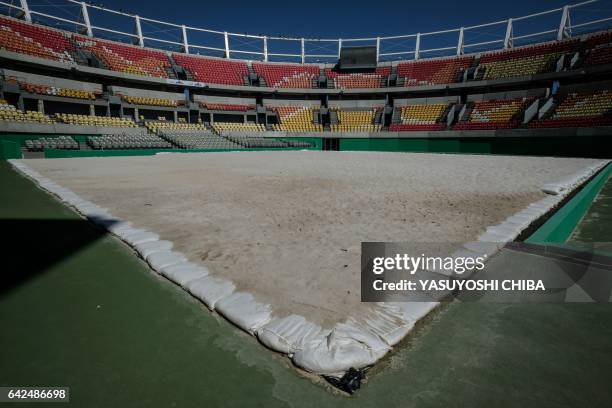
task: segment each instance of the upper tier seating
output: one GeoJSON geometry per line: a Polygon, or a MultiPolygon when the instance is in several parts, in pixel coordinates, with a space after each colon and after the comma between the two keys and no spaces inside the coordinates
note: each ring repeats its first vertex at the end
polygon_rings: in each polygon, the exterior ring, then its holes
{"type": "Polygon", "coordinates": [[[365,110],[340,110],[337,108],[333,108],[337,113],[339,123],[331,125],[331,132],[342,132],[346,131],[357,132],[375,132],[380,131],[382,125],[374,124],[374,120],[376,115],[377,109],[365,110]]]}
{"type": "Polygon", "coordinates": [[[44,28],[38,25],[29,24],[8,18],[0,17],[0,48],[15,52],[52,60],[71,63],[73,59],[70,53],[73,48],[67,36],[56,30],[44,28]]]}
{"type": "Polygon", "coordinates": [[[274,108],[278,115],[281,123],[273,126],[274,130],[283,131],[314,132],[323,130],[323,125],[314,123],[313,120],[314,113],[316,109],[312,107],[281,106],[274,108]]]}
{"type": "Polygon", "coordinates": [[[20,82],[19,84],[20,88],[28,92],[38,94],[55,96],[68,97],[79,99],[89,99],[93,100],[102,93],[96,93],[89,91],[67,88],[61,88],[53,86],[42,85],[20,82]]]}
{"type": "Polygon", "coordinates": [[[175,107],[179,105],[179,101],[175,100],[165,99],[161,98],[139,97],[134,96],[122,95],[122,99],[126,102],[131,104],[142,105],[160,106],[169,107],[175,107]]]}
{"type": "Polygon", "coordinates": [[[195,81],[210,83],[230,85],[245,85],[244,79],[248,74],[248,70],[246,62],[242,61],[232,61],[220,59],[208,58],[176,53],[172,55],[176,63],[187,69],[192,75],[195,81]]]}
{"type": "Polygon", "coordinates": [[[575,93],[569,94],[562,98],[550,118],[530,122],[530,127],[538,128],[549,127],[576,127],[607,126],[612,125],[612,93],[608,90],[604,90],[599,92],[590,94],[581,94],[575,93]]]}
{"type": "Polygon", "coordinates": [[[559,42],[554,42],[529,46],[508,50],[484,54],[480,59],[479,66],[479,71],[485,71],[481,79],[500,79],[521,76],[526,76],[549,71],[554,67],[554,63],[562,53],[570,51],[576,47],[577,41],[576,39],[559,42]]]}
{"type": "Polygon", "coordinates": [[[181,130],[202,131],[206,130],[205,124],[201,123],[177,123],[170,121],[148,121],[145,126],[150,132],[157,133],[161,130],[181,130]]]}
{"type": "Polygon", "coordinates": [[[457,81],[460,72],[468,68],[473,63],[473,56],[464,56],[460,57],[455,57],[430,60],[423,60],[398,63],[397,70],[398,77],[405,78],[404,86],[411,86],[452,83],[457,81]]]}
{"type": "Polygon", "coordinates": [[[314,79],[318,78],[320,71],[319,67],[315,65],[272,64],[266,63],[253,63],[253,68],[258,75],[263,77],[268,87],[285,88],[312,88],[314,79]]]}
{"type": "Polygon", "coordinates": [[[133,46],[75,35],[74,38],[80,48],[93,52],[110,70],[128,73],[138,75],[165,78],[169,78],[170,63],[167,57],[163,52],[155,50],[133,46]]]}
{"type": "Polygon", "coordinates": [[[521,125],[519,114],[533,99],[529,98],[519,98],[517,99],[480,101],[475,102],[468,119],[457,123],[453,129],[460,130],[502,129],[511,128],[515,128],[521,125]]]}
{"type": "Polygon", "coordinates": [[[87,126],[119,127],[126,128],[133,127],[137,127],[137,124],[131,119],[114,117],[83,115],[73,114],[57,113],[56,116],[58,122],[69,124],[87,126]]]}
{"type": "Polygon", "coordinates": [[[586,57],[584,64],[588,66],[606,64],[612,64],[612,44],[606,44],[602,45],[598,45],[590,51],[586,57]]]}
{"type": "Polygon", "coordinates": [[[0,100],[0,120],[4,121],[23,122],[35,122],[47,124],[51,124],[55,122],[47,116],[42,113],[35,111],[26,111],[25,113],[18,109],[14,106],[9,104],[4,100],[0,100]]]}
{"type": "Polygon", "coordinates": [[[266,127],[262,124],[248,123],[232,123],[218,122],[214,122],[212,125],[215,131],[220,134],[227,132],[253,132],[264,131],[266,127]]]}
{"type": "Polygon", "coordinates": [[[391,73],[391,67],[378,67],[374,73],[357,73],[345,74],[336,72],[330,69],[325,69],[325,75],[333,81],[335,89],[369,88],[378,88],[382,86],[382,80],[391,73]]]}
{"type": "Polygon", "coordinates": [[[245,112],[252,109],[255,109],[255,105],[232,104],[214,103],[202,103],[201,101],[200,105],[202,108],[210,110],[229,111],[238,111],[245,112]]]}
{"type": "Polygon", "coordinates": [[[224,137],[215,134],[208,130],[162,130],[158,133],[161,137],[179,147],[185,149],[242,149],[242,146],[231,141],[224,137]]]}
{"type": "Polygon", "coordinates": [[[56,137],[43,137],[36,139],[29,139],[25,141],[25,145],[28,151],[42,151],[45,149],[77,150],[79,149],[79,143],[75,141],[72,137],[66,136],[60,136],[56,137]]]}
{"type": "Polygon", "coordinates": [[[442,117],[448,106],[445,102],[440,104],[412,105],[401,107],[401,123],[397,124],[392,124],[389,129],[391,131],[405,131],[428,130],[442,130],[446,128],[446,124],[441,122],[442,117]]]}

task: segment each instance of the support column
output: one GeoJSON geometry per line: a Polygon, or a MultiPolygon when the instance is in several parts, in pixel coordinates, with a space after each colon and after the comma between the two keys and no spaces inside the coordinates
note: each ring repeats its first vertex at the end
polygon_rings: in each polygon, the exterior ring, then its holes
{"type": "Polygon", "coordinates": [[[144,40],[141,27],[140,20],[140,18],[137,14],[135,17],[135,23],[137,37],[139,47],[144,47],[144,40]]]}
{"type": "Polygon", "coordinates": [[[139,110],[136,106],[136,108],[134,108],[134,120],[137,122],[141,121],[140,120],[139,114],[139,110]]]}
{"type": "Polygon", "coordinates": [[[93,37],[93,33],[88,12],[87,5],[85,2],[81,2],[81,12],[84,22],[86,26],[86,32],[87,36],[92,37],[93,37]]]}
{"type": "Polygon", "coordinates": [[[457,49],[457,53],[456,53],[458,56],[463,55],[464,51],[464,27],[461,27],[459,31],[459,35],[457,49]]]}
{"type": "Polygon", "coordinates": [[[301,63],[304,64],[305,62],[305,42],[304,38],[301,38],[301,63]]]}
{"type": "Polygon", "coordinates": [[[182,25],[182,37],[184,52],[187,54],[189,54],[189,45],[187,35],[187,30],[185,25],[182,25]]]}
{"type": "Polygon", "coordinates": [[[95,116],[95,108],[94,104],[90,104],[89,107],[90,112],[90,116],[95,116]]]}
{"type": "Polygon", "coordinates": [[[229,59],[230,59],[230,55],[229,42],[228,33],[226,32],[224,32],[224,38],[225,48],[226,58],[229,59]]]}
{"type": "Polygon", "coordinates": [[[507,23],[506,34],[505,32],[504,43],[504,49],[512,48],[513,46],[513,22],[512,18],[509,18],[507,23]]]}
{"type": "Polygon", "coordinates": [[[560,25],[557,36],[557,40],[562,40],[571,37],[571,29],[569,11],[569,6],[565,5],[563,8],[560,25]]]}
{"type": "Polygon", "coordinates": [[[263,43],[264,61],[267,62],[268,62],[268,51],[267,38],[265,35],[263,39],[263,43]]]}
{"type": "Polygon", "coordinates": [[[42,99],[38,99],[38,112],[44,114],[44,100],[42,99]]]}
{"type": "Polygon", "coordinates": [[[173,115],[174,123],[178,123],[178,113],[175,109],[173,112],[173,115]]]}
{"type": "Polygon", "coordinates": [[[31,22],[31,15],[27,1],[28,0],[20,0],[21,8],[22,9],[24,14],[24,18],[27,22],[31,22]]]}

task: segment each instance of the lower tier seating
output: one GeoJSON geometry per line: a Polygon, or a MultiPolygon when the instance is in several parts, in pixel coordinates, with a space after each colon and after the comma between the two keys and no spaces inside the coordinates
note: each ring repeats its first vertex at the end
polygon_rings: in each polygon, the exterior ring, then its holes
{"type": "Polygon", "coordinates": [[[534,99],[524,98],[517,98],[519,99],[479,101],[475,102],[467,120],[461,121],[456,124],[454,129],[459,130],[477,130],[515,128],[520,126],[520,122],[519,113],[534,99]]]}
{"type": "Polygon", "coordinates": [[[536,128],[553,127],[584,127],[612,125],[612,93],[608,90],[604,90],[599,92],[588,94],[571,93],[561,98],[551,116],[547,118],[530,122],[530,127],[536,128]]]}
{"type": "Polygon", "coordinates": [[[253,132],[264,131],[266,127],[262,124],[248,123],[233,123],[219,122],[215,122],[211,125],[215,131],[220,134],[226,132],[253,132]]]}
{"type": "Polygon", "coordinates": [[[215,134],[210,131],[196,130],[163,130],[158,133],[161,137],[179,147],[185,149],[242,149],[242,146],[224,137],[215,134]]]}
{"type": "Polygon", "coordinates": [[[4,100],[0,100],[0,121],[25,122],[35,122],[39,123],[48,124],[55,123],[52,119],[40,112],[34,111],[26,111],[25,113],[18,109],[14,106],[9,104],[4,100]]]}
{"type": "Polygon", "coordinates": [[[345,110],[336,110],[339,123],[331,125],[331,132],[337,132],[351,131],[358,132],[375,132],[380,131],[382,125],[374,124],[374,120],[376,115],[377,110],[374,109],[370,110],[355,110],[351,111],[345,110]]]}
{"type": "Polygon", "coordinates": [[[109,150],[114,149],[166,149],[173,148],[172,144],[155,135],[144,133],[138,134],[132,134],[128,133],[122,134],[116,134],[97,136],[92,136],[87,138],[87,144],[93,149],[109,150]]]}
{"type": "Polygon", "coordinates": [[[90,91],[68,88],[63,88],[52,86],[43,85],[20,82],[19,85],[21,89],[31,93],[34,93],[44,95],[67,97],[79,99],[83,99],[94,100],[99,94],[90,91]]]}
{"type": "Polygon", "coordinates": [[[200,103],[200,106],[205,109],[211,110],[226,111],[238,111],[245,112],[252,109],[255,109],[255,105],[232,104],[214,103],[200,103]]]}
{"type": "Polygon", "coordinates": [[[25,145],[28,151],[42,151],[45,149],[77,150],[79,149],[79,143],[75,141],[72,137],[66,136],[61,136],[57,137],[42,137],[37,139],[27,140],[25,141],[25,145]]]}
{"type": "Polygon", "coordinates": [[[242,136],[232,135],[227,137],[227,139],[246,148],[286,148],[290,146],[287,142],[281,141],[275,139],[252,136],[242,136]]]}
{"type": "Polygon", "coordinates": [[[183,130],[202,131],[206,130],[205,124],[201,123],[176,123],[172,121],[148,121],[145,125],[148,130],[156,134],[160,130],[183,130]]]}
{"type": "Polygon", "coordinates": [[[179,105],[179,102],[176,100],[165,99],[161,98],[139,97],[133,96],[123,95],[122,98],[125,102],[132,104],[139,105],[162,106],[165,107],[175,107],[179,105]]]}
{"type": "Polygon", "coordinates": [[[71,114],[59,113],[55,115],[57,122],[75,125],[90,126],[115,127],[135,128],[137,125],[132,119],[124,118],[101,116],[71,114]]]}
{"type": "Polygon", "coordinates": [[[308,132],[315,132],[323,130],[323,125],[313,122],[314,114],[317,108],[311,107],[282,106],[274,108],[278,115],[280,123],[273,126],[273,129],[279,131],[308,132]]]}

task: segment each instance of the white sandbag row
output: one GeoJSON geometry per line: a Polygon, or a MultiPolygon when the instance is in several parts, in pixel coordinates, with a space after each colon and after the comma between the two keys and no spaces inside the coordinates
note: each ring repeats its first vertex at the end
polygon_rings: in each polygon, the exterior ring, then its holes
{"type": "Polygon", "coordinates": [[[581,184],[608,164],[611,161],[601,161],[586,168],[581,171],[555,182],[545,184],[541,189],[545,193],[553,195],[565,195],[572,191],[576,187],[581,184]]]}

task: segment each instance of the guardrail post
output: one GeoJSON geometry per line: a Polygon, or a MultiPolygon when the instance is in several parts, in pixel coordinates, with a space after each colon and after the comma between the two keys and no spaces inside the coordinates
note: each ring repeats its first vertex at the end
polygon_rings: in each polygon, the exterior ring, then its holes
{"type": "Polygon", "coordinates": [[[227,60],[228,59],[230,59],[230,55],[229,42],[228,33],[226,32],[224,32],[225,51],[225,52],[227,60]]]}
{"type": "Polygon", "coordinates": [[[342,38],[338,39],[338,58],[340,58],[342,45],[342,39],[340,39],[342,38]]]}
{"type": "Polygon", "coordinates": [[[380,37],[377,37],[376,42],[376,62],[378,63],[380,59],[380,37]]]}
{"type": "Polygon", "coordinates": [[[140,18],[137,14],[135,17],[135,23],[137,37],[139,47],[144,47],[144,40],[141,27],[140,20],[140,18]]]}
{"type": "Polygon", "coordinates": [[[504,49],[512,48],[513,46],[513,22],[512,18],[509,18],[507,24],[506,31],[504,39],[504,49]]]}
{"type": "Polygon", "coordinates": [[[557,35],[557,40],[562,40],[565,38],[571,37],[570,25],[569,6],[565,5],[563,8],[560,24],[557,35]]]}
{"type": "Polygon", "coordinates": [[[462,55],[464,51],[464,27],[461,27],[459,31],[459,36],[458,40],[457,51],[456,55],[462,55]]]}
{"type": "Polygon", "coordinates": [[[263,39],[263,45],[264,61],[267,62],[268,62],[268,51],[267,36],[264,36],[263,39]]]}
{"type": "Polygon", "coordinates": [[[301,63],[304,64],[305,62],[305,42],[304,38],[301,38],[301,63]]]}
{"type": "Polygon", "coordinates": [[[185,25],[183,25],[181,26],[182,32],[182,39],[184,51],[187,54],[189,54],[189,46],[187,34],[187,30],[185,25]]]}
{"type": "Polygon", "coordinates": [[[421,34],[419,33],[417,33],[416,38],[415,50],[414,57],[415,60],[419,59],[420,55],[420,42],[421,34]]]}
{"type": "Polygon", "coordinates": [[[86,32],[89,37],[93,37],[93,33],[88,12],[87,5],[85,2],[81,2],[81,12],[84,22],[86,26],[86,32]]]}
{"type": "Polygon", "coordinates": [[[27,0],[20,0],[21,8],[24,14],[24,18],[27,22],[31,22],[31,16],[27,0]]]}

